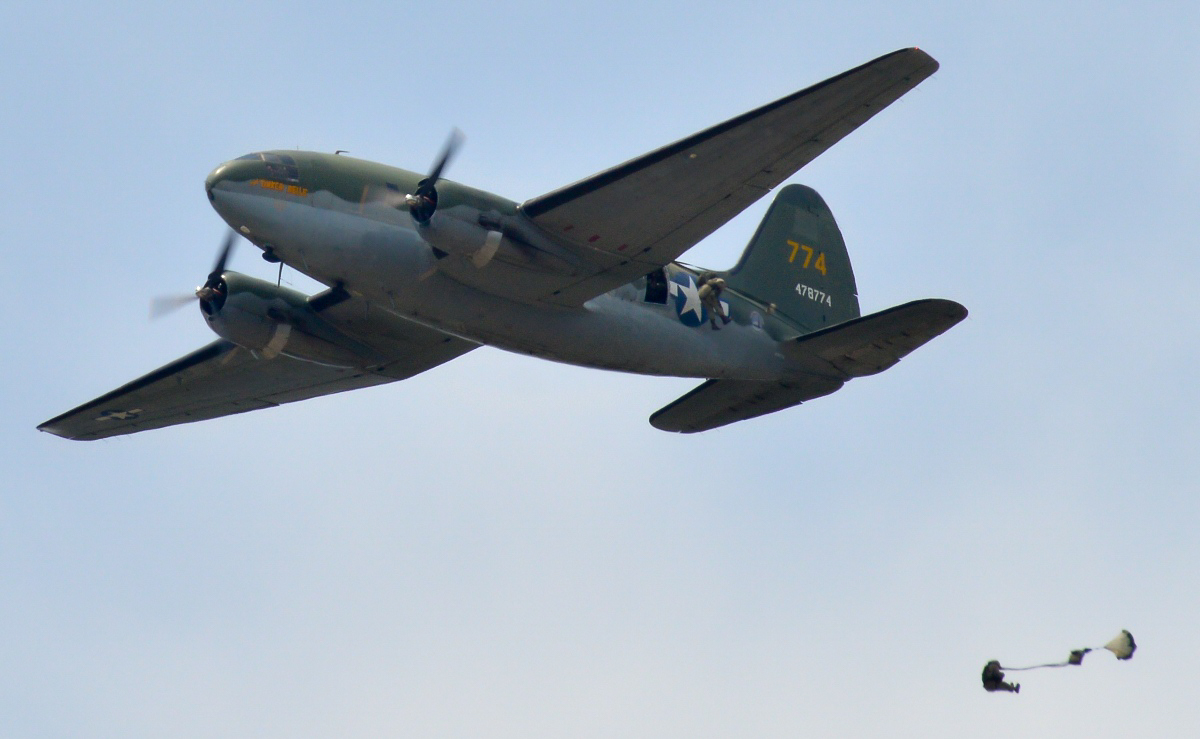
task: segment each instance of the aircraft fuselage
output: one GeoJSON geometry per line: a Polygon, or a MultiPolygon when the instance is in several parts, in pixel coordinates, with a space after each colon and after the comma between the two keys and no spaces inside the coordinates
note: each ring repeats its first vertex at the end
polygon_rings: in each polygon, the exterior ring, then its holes
{"type": "Polygon", "coordinates": [[[439,183],[439,209],[429,226],[418,224],[397,202],[401,193],[414,192],[422,175],[351,158],[311,152],[269,152],[268,157],[295,162],[289,165],[248,158],[228,162],[213,171],[205,185],[214,208],[233,229],[289,266],[331,287],[336,285],[402,317],[469,340],[554,361],[639,374],[765,380],[785,378],[789,369],[777,343],[802,332],[764,305],[728,289],[720,296],[730,320],[713,331],[708,310],[697,296],[697,272],[675,262],[664,269],[665,285],[648,285],[645,278],[592,299],[577,309],[534,300],[516,300],[489,292],[488,287],[520,282],[534,285],[540,276],[570,269],[551,238],[521,214],[515,202],[444,180],[439,183]],[[488,231],[479,222],[493,229],[499,241],[493,258],[481,267],[473,257],[488,231]]]}

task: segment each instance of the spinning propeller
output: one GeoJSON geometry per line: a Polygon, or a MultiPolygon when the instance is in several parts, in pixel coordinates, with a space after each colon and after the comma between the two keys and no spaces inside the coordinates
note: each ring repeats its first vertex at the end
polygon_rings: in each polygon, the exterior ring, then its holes
{"type": "Polygon", "coordinates": [[[436,188],[437,182],[441,177],[443,171],[462,143],[464,138],[462,133],[457,129],[453,129],[445,144],[428,177],[420,181],[415,193],[407,194],[404,199],[414,220],[421,224],[428,223],[436,211],[438,199],[436,188]]]}
{"type": "Polygon", "coordinates": [[[205,283],[195,289],[194,293],[181,295],[159,297],[152,300],[150,308],[150,319],[157,319],[177,310],[195,300],[199,300],[203,309],[208,313],[219,310],[224,303],[227,291],[222,276],[238,235],[231,229],[227,234],[215,264],[205,283]]]}

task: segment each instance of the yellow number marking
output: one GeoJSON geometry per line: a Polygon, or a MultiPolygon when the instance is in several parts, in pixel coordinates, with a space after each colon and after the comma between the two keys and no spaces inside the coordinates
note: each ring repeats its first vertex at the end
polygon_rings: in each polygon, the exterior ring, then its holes
{"type": "Polygon", "coordinates": [[[785,241],[792,249],[787,262],[793,264],[799,252],[802,248],[805,253],[805,258],[802,264],[802,268],[807,269],[811,267],[817,270],[823,275],[827,275],[825,256],[823,252],[818,253],[810,246],[801,244],[792,240],[785,241]],[[816,258],[815,264],[813,261],[814,254],[816,258]]]}

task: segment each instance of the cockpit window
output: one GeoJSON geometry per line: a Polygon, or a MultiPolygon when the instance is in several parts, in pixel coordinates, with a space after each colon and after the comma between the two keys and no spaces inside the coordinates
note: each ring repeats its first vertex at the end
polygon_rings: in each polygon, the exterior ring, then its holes
{"type": "Polygon", "coordinates": [[[266,163],[267,176],[272,179],[295,184],[299,184],[299,170],[295,160],[292,156],[260,152],[256,152],[237,157],[235,161],[262,161],[266,163]]]}
{"type": "Polygon", "coordinates": [[[274,179],[292,183],[299,183],[299,171],[293,156],[263,153],[262,157],[265,162],[268,176],[274,179]]]}

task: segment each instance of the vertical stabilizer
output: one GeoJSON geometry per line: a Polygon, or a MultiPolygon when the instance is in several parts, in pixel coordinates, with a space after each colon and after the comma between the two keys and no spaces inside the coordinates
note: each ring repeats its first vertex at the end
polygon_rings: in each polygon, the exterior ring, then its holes
{"type": "Polygon", "coordinates": [[[840,231],[828,207],[816,191],[804,185],[790,185],[781,189],[737,265],[724,275],[729,287],[765,303],[774,303],[779,312],[809,332],[859,317],[860,313],[855,282],[849,257],[840,231]]]}

